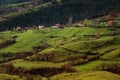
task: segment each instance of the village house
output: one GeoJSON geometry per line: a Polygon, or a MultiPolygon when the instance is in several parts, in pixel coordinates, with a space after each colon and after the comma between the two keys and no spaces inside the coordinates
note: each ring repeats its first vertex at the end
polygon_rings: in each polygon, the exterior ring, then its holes
{"type": "Polygon", "coordinates": [[[20,26],[18,27],[16,27],[16,31],[19,32],[23,30],[20,26]]]}
{"type": "Polygon", "coordinates": [[[76,26],[81,27],[83,27],[86,26],[82,23],[76,23],[76,26]]]}
{"type": "Polygon", "coordinates": [[[55,29],[59,27],[56,26],[51,26],[51,28],[55,29]]]}
{"type": "Polygon", "coordinates": [[[111,20],[107,22],[107,26],[110,27],[114,27],[116,23],[114,20],[111,20]]]}
{"type": "Polygon", "coordinates": [[[53,26],[51,26],[51,28],[56,29],[57,28],[61,28],[63,26],[60,24],[56,24],[53,26]]]}
{"type": "Polygon", "coordinates": [[[45,28],[45,26],[43,25],[39,25],[38,28],[39,29],[45,28]]]}

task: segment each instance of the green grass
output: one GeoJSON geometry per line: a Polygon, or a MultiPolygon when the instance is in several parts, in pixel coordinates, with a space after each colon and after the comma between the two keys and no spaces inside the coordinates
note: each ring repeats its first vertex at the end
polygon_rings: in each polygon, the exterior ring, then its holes
{"type": "MultiPolygon", "coordinates": [[[[70,62],[68,61],[64,62],[67,58],[85,57],[87,58],[90,56],[99,55],[100,57],[98,60],[94,61],[89,61],[86,63],[80,65],[72,66],[75,69],[79,72],[83,72],[100,70],[101,66],[101,65],[106,64],[106,66],[110,66],[110,67],[115,64],[116,64],[120,65],[120,60],[119,56],[120,52],[120,34],[116,36],[109,36],[112,31],[108,28],[77,28],[71,27],[73,28],[57,29],[53,29],[47,28],[39,30],[30,30],[22,32],[9,32],[11,31],[0,32],[0,36],[4,37],[0,39],[0,43],[1,43],[6,40],[11,38],[13,36],[18,36],[16,39],[16,43],[0,49],[0,61],[1,61],[8,57],[2,57],[1,55],[10,53],[14,55],[15,54],[25,52],[31,52],[35,53],[31,56],[29,56],[26,58],[30,60],[18,59],[14,60],[4,63],[10,63],[12,62],[15,67],[23,67],[26,69],[36,68],[53,67],[60,67],[65,64],[67,64],[70,62]],[[37,55],[39,54],[43,55],[48,54],[54,54],[54,57],[51,62],[45,61],[43,61],[35,59],[37,55]],[[35,52],[36,51],[32,48],[34,47],[43,45],[43,44],[47,43],[51,45],[50,46],[36,53],[35,52]],[[104,36],[100,36],[99,40],[98,38],[97,40],[95,36],[98,34],[101,35],[106,35],[104,36]],[[35,60],[36,61],[32,61],[34,58],[35,60]],[[93,54],[88,54],[91,52],[93,54]]],[[[87,80],[95,80],[95,77],[92,76],[87,78],[78,77],[78,80],[80,79],[87,80]]],[[[104,79],[102,75],[99,75],[97,79],[100,77],[100,80],[110,80],[107,78],[104,79]]],[[[70,78],[65,78],[66,80],[70,80],[70,78]]],[[[75,60],[77,61],[78,59],[78,58],[75,60]]],[[[95,74],[97,77],[96,73],[95,74]]],[[[62,80],[62,76],[61,79],[62,80]]]]}
{"type": "Polygon", "coordinates": [[[16,41],[16,44],[14,44],[10,46],[8,46],[8,47],[1,50],[1,52],[28,52],[33,50],[32,47],[36,44],[37,44],[37,39],[38,41],[41,36],[37,34],[33,33],[35,32],[29,31],[27,32],[25,32],[21,34],[15,34],[19,36],[16,41]],[[35,39],[36,41],[34,41],[35,39]],[[32,35],[31,36],[31,34],[32,34],[32,35]],[[34,44],[34,42],[35,42],[35,43],[34,44]]]}
{"type": "Polygon", "coordinates": [[[0,80],[25,80],[25,78],[21,78],[18,76],[6,74],[0,74],[0,80]]]}
{"type": "Polygon", "coordinates": [[[81,57],[86,55],[82,53],[74,53],[61,48],[48,48],[50,49],[46,49],[40,52],[39,54],[54,54],[54,58],[53,61],[58,62],[59,62],[63,61],[69,57],[69,58],[72,57],[70,58],[75,57],[80,56],[78,57],[82,56],[81,57]]]}
{"type": "Polygon", "coordinates": [[[104,61],[92,61],[94,62],[89,62],[89,63],[78,66],[73,67],[78,71],[87,71],[95,69],[96,67],[101,65],[103,62],[104,61]]]}
{"type": "MultiPolygon", "coordinates": [[[[80,41],[67,44],[62,47],[68,48],[72,50],[75,50],[81,52],[86,52],[91,51],[89,52],[93,51],[93,50],[98,48],[98,49],[102,46],[103,47],[107,45],[108,46],[109,45],[108,42],[112,44],[116,44],[118,43],[114,43],[114,38],[110,37],[105,37],[107,38],[96,39],[92,41],[80,41]]],[[[118,40],[119,40],[119,39],[118,38],[118,40]]],[[[120,42],[119,41],[119,43],[120,43],[120,42]]],[[[110,44],[110,46],[111,46],[111,45],[110,44]]],[[[119,45],[118,44],[118,46],[119,46],[119,45]]],[[[101,53],[101,52],[100,51],[100,53],[101,53]]]]}
{"type": "Polygon", "coordinates": [[[115,60],[111,61],[107,61],[97,60],[98,61],[93,61],[82,65],[74,66],[74,68],[78,71],[82,72],[89,71],[97,70],[98,66],[100,69],[102,66],[102,64],[109,65],[109,67],[113,65],[113,64],[117,64],[120,65],[120,61],[113,61],[115,60]]]}
{"type": "MultiPolygon", "coordinates": [[[[17,41],[16,44],[14,44],[5,48],[1,50],[0,51],[1,52],[19,52],[23,51],[21,52],[25,51],[23,52],[27,51],[31,51],[33,50],[32,47],[38,45],[42,44],[41,43],[41,41],[48,42],[48,43],[53,45],[60,44],[62,42],[57,42],[56,44],[55,43],[56,39],[58,41],[58,40],[62,40],[61,37],[64,38],[62,37],[66,37],[68,40],[72,38],[70,37],[74,34],[78,35],[76,36],[85,35],[90,35],[90,34],[94,35],[96,33],[94,32],[93,31],[93,30],[97,32],[99,31],[99,29],[93,28],[85,28],[87,29],[81,28],[83,29],[77,28],[67,28],[62,30],[60,29],[56,29],[50,30],[52,29],[35,30],[31,31],[33,30],[26,31],[28,32],[18,33],[16,33],[12,32],[14,33],[9,33],[9,36],[14,35],[18,35],[18,37],[16,41],[17,41]],[[59,36],[56,38],[51,38],[48,36],[59,36]],[[83,31],[81,32],[77,33],[79,32],[77,31],[83,31]]],[[[6,38],[8,38],[8,33],[4,33],[3,37],[4,36],[6,38]]],[[[106,28],[106,32],[108,32],[107,30],[106,28]]]]}
{"type": "Polygon", "coordinates": [[[38,68],[51,67],[55,67],[60,68],[62,66],[60,65],[67,64],[66,62],[60,63],[55,63],[42,61],[25,61],[27,60],[17,59],[19,60],[14,60],[6,63],[11,63],[17,68],[18,67],[22,67],[29,70],[29,69],[34,68],[38,68]]]}
{"type": "Polygon", "coordinates": [[[120,46],[118,45],[112,44],[114,45],[106,45],[101,47],[95,50],[101,54],[106,54],[112,51],[120,48],[120,46]]]}
{"type": "MultiPolygon", "coordinates": [[[[20,76],[7,74],[0,74],[0,80],[27,80],[29,79],[25,76],[20,77],[22,76],[20,76]]],[[[30,76],[32,75],[27,76],[30,77],[28,78],[33,77],[33,80],[37,80],[38,78],[38,76],[32,76],[34,75],[30,76]]],[[[47,80],[47,78],[43,77],[40,76],[40,80],[47,80]]]]}
{"type": "Polygon", "coordinates": [[[106,54],[101,57],[102,59],[113,60],[120,60],[120,48],[115,50],[114,50],[106,54]]]}
{"type": "Polygon", "coordinates": [[[96,39],[95,37],[92,37],[92,39],[88,39],[91,37],[87,36],[89,37],[83,35],[95,35],[99,33],[101,35],[110,34],[111,30],[110,30],[107,28],[77,28],[71,27],[73,28],[57,29],[53,29],[47,28],[39,30],[29,30],[25,32],[20,33],[16,32],[12,32],[12,33],[9,31],[1,32],[0,35],[1,35],[5,38],[4,39],[0,39],[1,42],[10,38],[15,35],[19,37],[16,39],[16,43],[8,46],[4,48],[0,49],[0,54],[12,52],[10,53],[32,52],[34,52],[34,49],[31,47],[39,46],[45,43],[47,43],[51,45],[51,46],[44,50],[38,53],[43,54],[51,54],[51,53],[55,54],[55,59],[53,60],[60,61],[61,61],[68,57],[68,56],[73,57],[83,55],[82,52],[90,52],[95,53],[104,54],[110,50],[118,49],[119,47],[120,40],[120,36],[115,37],[109,36],[100,37],[100,39],[96,39]],[[67,48],[71,50],[78,51],[79,53],[74,54],[71,52],[63,49],[63,48],[67,48]]]}
{"type": "Polygon", "coordinates": [[[78,73],[65,73],[57,75],[52,77],[51,80],[119,80],[120,78],[120,76],[109,72],[101,71],[96,71],[94,72],[89,72],[85,73],[87,72],[83,73],[78,72],[80,73],[76,72],[78,73]]]}

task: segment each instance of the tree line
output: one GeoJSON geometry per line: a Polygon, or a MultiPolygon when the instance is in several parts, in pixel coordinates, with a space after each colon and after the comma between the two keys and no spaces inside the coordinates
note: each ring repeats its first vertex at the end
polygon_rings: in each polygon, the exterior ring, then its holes
{"type": "Polygon", "coordinates": [[[51,4],[48,5],[40,8],[38,11],[32,11],[29,13],[24,14],[14,18],[8,20],[3,22],[0,22],[0,26],[1,30],[10,29],[11,29],[16,26],[23,26],[23,27],[35,25],[43,24],[47,26],[50,26],[56,24],[56,23],[65,24],[68,22],[69,17],[73,17],[73,22],[84,19],[94,18],[100,16],[102,16],[108,14],[108,12],[109,12],[113,10],[118,10],[120,7],[120,1],[118,0],[115,1],[111,0],[103,0],[105,1],[97,0],[93,0],[93,2],[89,3],[89,2],[87,3],[87,0],[85,0],[86,2],[82,3],[82,1],[80,0],[69,0],[67,1],[61,0],[61,3],[55,0],[48,0],[46,1],[51,1],[51,4]]]}

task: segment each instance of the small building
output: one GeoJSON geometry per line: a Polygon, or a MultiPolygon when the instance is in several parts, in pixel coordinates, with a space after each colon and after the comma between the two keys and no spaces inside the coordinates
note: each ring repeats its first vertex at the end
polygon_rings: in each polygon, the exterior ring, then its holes
{"type": "Polygon", "coordinates": [[[53,26],[50,27],[55,29],[56,28],[61,28],[63,26],[60,24],[56,24],[53,26]]]}
{"type": "Polygon", "coordinates": [[[57,26],[51,26],[51,28],[55,29],[59,27],[57,26]]]}
{"type": "Polygon", "coordinates": [[[86,26],[82,23],[77,23],[76,25],[79,27],[83,27],[86,26]]]}
{"type": "Polygon", "coordinates": [[[39,25],[38,28],[39,29],[45,28],[45,26],[43,25],[39,25]]]}
{"type": "Polygon", "coordinates": [[[16,27],[16,31],[19,31],[17,32],[24,30],[20,27],[16,27]]]}
{"type": "Polygon", "coordinates": [[[56,25],[59,29],[61,26],[61,24],[55,24],[55,27],[56,25]]]}
{"type": "Polygon", "coordinates": [[[111,27],[115,26],[116,22],[113,20],[111,20],[107,22],[107,26],[110,27],[111,27]]]}

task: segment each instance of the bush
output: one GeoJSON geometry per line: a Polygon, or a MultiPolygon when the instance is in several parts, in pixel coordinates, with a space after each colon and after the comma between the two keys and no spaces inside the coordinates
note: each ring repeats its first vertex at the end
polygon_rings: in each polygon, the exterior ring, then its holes
{"type": "Polygon", "coordinates": [[[3,48],[7,46],[15,43],[16,42],[15,39],[10,39],[5,41],[1,43],[0,44],[0,48],[3,48]]]}
{"type": "Polygon", "coordinates": [[[96,67],[96,70],[100,70],[107,71],[115,73],[120,74],[120,64],[116,62],[116,63],[109,64],[105,63],[103,63],[99,66],[96,67]]]}

